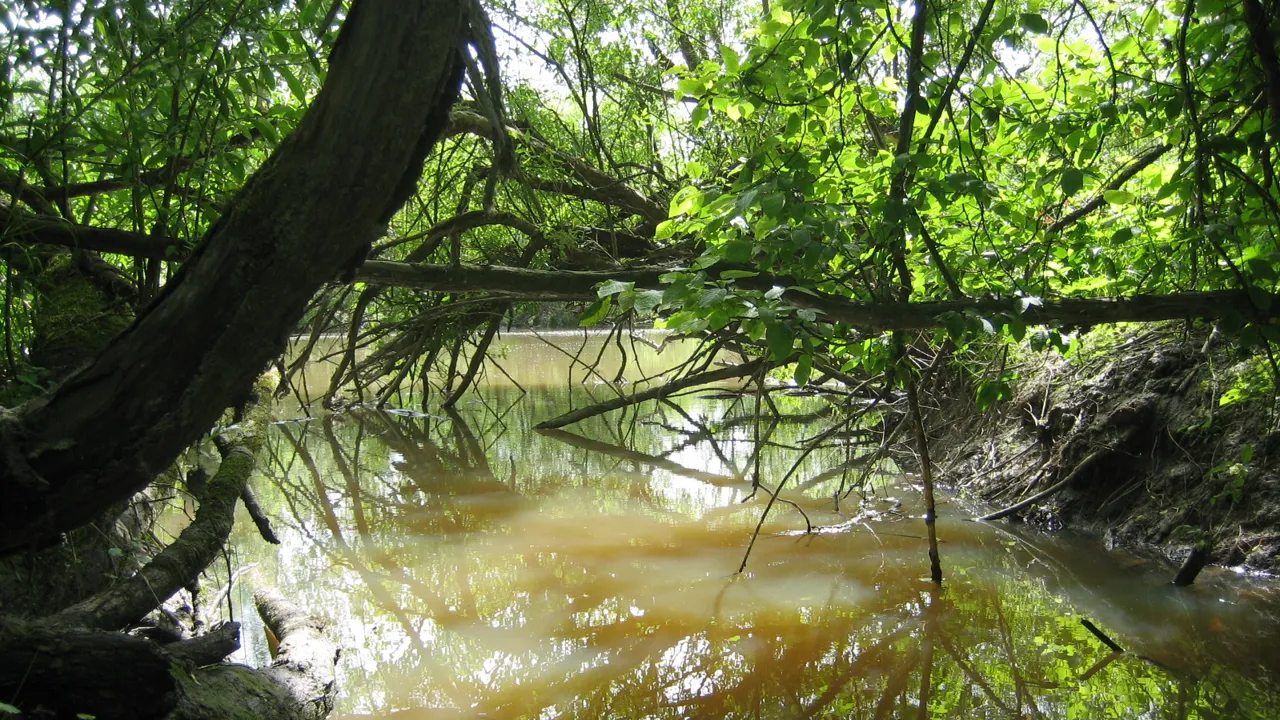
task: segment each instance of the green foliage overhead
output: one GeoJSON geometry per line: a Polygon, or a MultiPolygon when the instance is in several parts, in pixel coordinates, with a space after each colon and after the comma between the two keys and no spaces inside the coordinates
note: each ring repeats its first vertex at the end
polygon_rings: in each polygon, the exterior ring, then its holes
{"type": "MultiPolygon", "coordinates": [[[[942,313],[926,341],[964,343],[978,338],[1063,346],[1074,327],[1028,328],[1024,313],[1061,300],[1209,290],[1247,290],[1258,311],[1228,319],[1223,328],[1253,346],[1280,339],[1269,306],[1279,278],[1280,186],[1273,175],[1280,138],[1280,64],[1276,59],[1274,10],[1261,3],[960,0],[924,5],[827,0],[652,2],[645,0],[589,0],[577,4],[496,1],[489,6],[503,89],[499,114],[515,149],[516,166],[496,176],[488,98],[469,76],[448,137],[428,161],[421,187],[369,255],[381,260],[595,270],[657,264],[669,268],[661,288],[606,285],[582,318],[585,325],[620,317],[652,320],[681,332],[706,334],[776,361],[872,370],[887,368],[898,344],[871,342],[878,333],[832,319],[804,295],[874,303],[1000,298],[1007,310],[942,313]]],[[[0,190],[14,209],[163,238],[169,266],[113,256],[150,298],[300,116],[318,90],[348,6],[323,0],[41,3],[0,1],[6,57],[0,68],[0,190]]],[[[398,290],[327,293],[309,318],[338,332],[344,322],[378,323],[372,342],[397,349],[368,374],[402,372],[484,326],[494,309],[475,310],[474,296],[398,290]]],[[[20,359],[31,290],[12,261],[10,366],[20,359]]]]}

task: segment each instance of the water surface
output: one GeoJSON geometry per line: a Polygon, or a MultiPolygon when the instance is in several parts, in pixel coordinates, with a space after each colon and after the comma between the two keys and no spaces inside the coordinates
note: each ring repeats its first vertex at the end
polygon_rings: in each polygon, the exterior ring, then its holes
{"type": "MultiPolygon", "coordinates": [[[[757,473],[768,489],[793,470],[801,445],[829,427],[840,400],[777,395],[777,409],[789,419],[772,426],[754,423],[754,398],[687,396],[577,423],[561,433],[534,433],[534,423],[615,392],[612,386],[533,381],[543,361],[546,377],[569,377],[560,352],[535,352],[535,339],[515,337],[507,354],[528,392],[494,380],[455,411],[362,411],[277,425],[254,484],[284,544],[267,547],[239,522],[235,566],[247,569],[233,598],[241,608],[253,584],[271,582],[327,620],[341,647],[339,717],[452,718],[555,718],[1270,717],[1280,695],[1279,604],[1273,587],[1214,569],[1187,591],[1167,585],[1176,568],[1105,550],[1091,538],[1043,535],[967,521],[975,510],[944,494],[938,523],[946,582],[941,592],[930,586],[917,487],[889,463],[861,463],[876,446],[860,447],[858,434],[831,441],[798,464],[760,532],[743,573],[738,572],[769,495],[750,481],[757,473]],[[1130,652],[1115,656],[1080,621],[1088,620],[1130,652]]],[[[245,657],[267,663],[266,646],[247,628],[245,657]]]]}

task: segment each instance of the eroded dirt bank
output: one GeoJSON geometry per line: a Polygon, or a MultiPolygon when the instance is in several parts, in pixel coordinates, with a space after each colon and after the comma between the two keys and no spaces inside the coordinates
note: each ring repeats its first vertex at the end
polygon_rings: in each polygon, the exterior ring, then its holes
{"type": "Polygon", "coordinates": [[[1239,352],[1170,326],[1147,328],[1137,333],[1085,336],[1082,351],[1074,360],[1053,353],[1029,357],[1018,369],[1021,379],[1014,386],[1014,397],[988,413],[968,415],[945,406],[971,404],[972,392],[954,390],[953,396],[965,395],[943,403],[945,415],[970,417],[966,421],[938,421],[935,441],[943,480],[1002,509],[1060,485],[1062,489],[1016,513],[1015,517],[1049,529],[1068,525],[1098,531],[1110,544],[1159,551],[1180,562],[1198,542],[1209,550],[1209,562],[1274,573],[1280,571],[1280,435],[1273,401],[1277,392],[1263,365],[1239,352]]]}

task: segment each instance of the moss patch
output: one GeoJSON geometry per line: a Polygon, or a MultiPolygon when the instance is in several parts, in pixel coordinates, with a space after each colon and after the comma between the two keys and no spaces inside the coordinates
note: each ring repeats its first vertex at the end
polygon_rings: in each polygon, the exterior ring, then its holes
{"type": "Polygon", "coordinates": [[[38,280],[40,299],[34,319],[34,335],[31,345],[31,362],[50,371],[55,375],[60,375],[74,368],[100,352],[115,337],[133,323],[134,315],[128,303],[103,290],[81,272],[68,256],[54,260],[38,280]]]}

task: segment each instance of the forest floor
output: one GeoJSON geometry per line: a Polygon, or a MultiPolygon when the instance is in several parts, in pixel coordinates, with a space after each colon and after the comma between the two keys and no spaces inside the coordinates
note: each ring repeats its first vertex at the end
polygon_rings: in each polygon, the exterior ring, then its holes
{"type": "Polygon", "coordinates": [[[1183,325],[1169,324],[1124,332],[1095,330],[1081,338],[1082,347],[1068,358],[1051,352],[1025,358],[1019,368],[1013,398],[987,413],[976,413],[971,396],[941,402],[945,421],[934,424],[940,480],[1001,509],[1061,484],[1060,490],[1019,512],[1023,521],[1049,530],[1069,526],[1099,532],[1111,547],[1158,552],[1181,562],[1198,542],[1207,546],[1211,563],[1273,573],[1280,572],[1280,432],[1275,404],[1276,391],[1264,358],[1246,358],[1236,349],[1206,341],[1207,334],[1187,334],[1183,325]]]}

